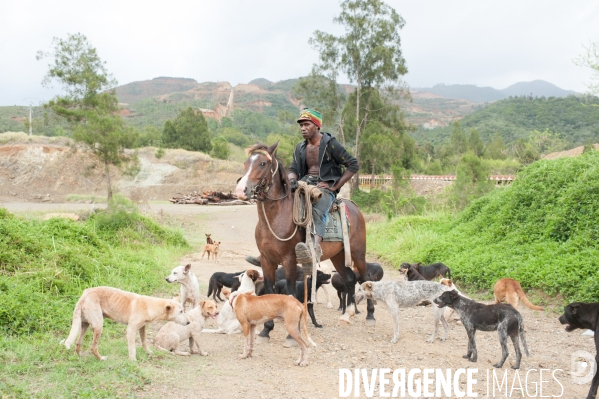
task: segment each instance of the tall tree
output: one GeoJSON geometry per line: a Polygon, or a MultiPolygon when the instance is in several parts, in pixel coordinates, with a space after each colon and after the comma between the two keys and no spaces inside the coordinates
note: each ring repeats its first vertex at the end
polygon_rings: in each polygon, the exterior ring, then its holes
{"type": "Polygon", "coordinates": [[[329,78],[312,71],[311,75],[299,79],[298,83],[293,87],[292,91],[294,96],[302,101],[305,105],[318,110],[322,114],[324,125],[330,127],[333,133],[341,139],[343,146],[346,146],[346,142],[344,128],[344,121],[342,117],[342,111],[347,98],[346,94],[341,92],[335,79],[329,78]]]}
{"type": "Polygon", "coordinates": [[[599,95],[599,41],[597,42],[591,42],[588,47],[585,47],[585,52],[576,59],[574,61],[577,65],[590,68],[592,71],[591,81],[588,85],[591,94],[599,95]]]}
{"type": "Polygon", "coordinates": [[[59,81],[65,94],[58,95],[44,106],[51,108],[58,115],[65,118],[72,126],[74,139],[85,144],[105,167],[108,200],[112,198],[112,192],[109,165],[121,166],[123,162],[128,162],[135,158],[126,155],[124,149],[133,147],[137,134],[134,130],[126,127],[118,113],[118,101],[114,89],[117,82],[107,70],[104,63],[98,55],[96,50],[83,34],[68,34],[66,39],[54,38],[52,42],[53,50],[49,52],[38,51],[36,59],[50,58],[54,63],[48,64],[49,70],[41,84],[49,87],[53,81],[59,81]]]}
{"type": "MultiPolygon", "coordinates": [[[[405,25],[405,21],[396,11],[381,0],[346,0],[341,3],[341,14],[333,20],[345,28],[345,34],[337,36],[317,30],[309,42],[313,47],[319,51],[319,62],[313,69],[334,80],[339,72],[343,72],[351,82],[356,84],[355,97],[355,140],[354,155],[359,158],[360,140],[361,132],[368,123],[368,112],[361,119],[360,112],[362,108],[368,109],[368,103],[361,104],[363,90],[368,90],[396,84],[407,71],[401,48],[401,43],[399,31],[405,25]]],[[[358,175],[354,181],[354,190],[358,185],[358,175]]]]}
{"type": "Polygon", "coordinates": [[[480,137],[478,130],[475,128],[471,128],[469,133],[468,140],[468,145],[469,149],[473,151],[477,157],[481,157],[483,155],[485,147],[480,137]]]}
{"type": "Polygon", "coordinates": [[[450,141],[453,152],[457,155],[462,155],[467,151],[468,147],[468,140],[466,135],[459,121],[455,121],[452,125],[452,132],[450,136],[450,141]]]}
{"type": "Polygon", "coordinates": [[[173,121],[167,120],[164,125],[162,138],[163,144],[166,148],[181,148],[190,151],[200,151],[208,153],[212,150],[212,145],[207,123],[202,113],[194,111],[190,106],[186,109],[182,110],[179,114],[173,121]]]}

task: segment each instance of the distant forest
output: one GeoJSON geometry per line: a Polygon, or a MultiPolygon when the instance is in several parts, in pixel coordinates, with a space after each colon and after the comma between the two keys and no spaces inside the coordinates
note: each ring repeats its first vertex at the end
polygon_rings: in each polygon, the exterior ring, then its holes
{"type": "MultiPolygon", "coordinates": [[[[554,97],[542,97],[520,96],[494,102],[486,107],[464,117],[460,122],[462,127],[466,130],[473,128],[477,130],[483,142],[489,143],[498,134],[505,144],[515,143],[518,139],[527,139],[533,130],[542,131],[547,130],[558,135],[571,147],[579,146],[589,142],[599,142],[599,98],[588,96],[570,96],[562,98],[554,97]]],[[[447,141],[452,132],[452,126],[428,130],[420,128],[412,135],[419,143],[428,142],[435,144],[440,144],[447,141]]]]}

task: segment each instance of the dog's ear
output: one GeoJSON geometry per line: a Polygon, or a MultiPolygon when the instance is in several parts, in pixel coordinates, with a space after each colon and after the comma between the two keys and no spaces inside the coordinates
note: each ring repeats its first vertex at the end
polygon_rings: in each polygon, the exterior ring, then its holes
{"type": "Polygon", "coordinates": [[[449,294],[452,299],[453,300],[457,298],[459,294],[458,293],[456,290],[451,290],[453,291],[449,291],[449,294]]]}
{"type": "Polygon", "coordinates": [[[191,264],[187,264],[186,266],[185,264],[184,273],[184,274],[188,274],[189,270],[190,272],[191,264]]]}
{"type": "Polygon", "coordinates": [[[172,311],[173,307],[169,304],[167,305],[166,306],[166,312],[169,313],[172,311]]]}
{"type": "Polygon", "coordinates": [[[210,237],[212,235],[210,234],[205,233],[206,237],[210,237]]]}
{"type": "Polygon", "coordinates": [[[365,290],[371,291],[373,286],[372,283],[373,282],[366,282],[364,285],[365,290]]]}
{"type": "Polygon", "coordinates": [[[572,315],[576,315],[581,306],[579,305],[581,304],[571,304],[570,306],[572,315]]]}
{"type": "Polygon", "coordinates": [[[450,287],[451,287],[453,283],[451,279],[446,279],[447,286],[450,287]]]}
{"type": "Polygon", "coordinates": [[[201,300],[199,304],[199,305],[202,309],[206,303],[206,300],[201,300]]]}

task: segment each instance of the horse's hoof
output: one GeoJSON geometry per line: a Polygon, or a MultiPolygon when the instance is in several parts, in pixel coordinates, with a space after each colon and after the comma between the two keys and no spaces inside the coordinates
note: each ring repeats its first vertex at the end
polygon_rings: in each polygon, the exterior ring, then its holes
{"type": "Polygon", "coordinates": [[[374,319],[366,319],[365,322],[366,326],[375,326],[376,324],[376,320],[374,319]]]}
{"type": "Polygon", "coordinates": [[[298,345],[296,341],[294,339],[290,338],[289,338],[284,341],[283,346],[287,348],[295,347],[298,345]]]}
{"type": "Polygon", "coordinates": [[[270,338],[271,337],[266,336],[266,337],[258,335],[256,336],[255,337],[255,342],[258,343],[263,343],[265,344],[269,342],[270,338]]]}

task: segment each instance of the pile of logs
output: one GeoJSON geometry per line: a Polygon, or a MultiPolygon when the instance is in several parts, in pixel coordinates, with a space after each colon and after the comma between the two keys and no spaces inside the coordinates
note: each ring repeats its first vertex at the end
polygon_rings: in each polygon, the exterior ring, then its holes
{"type": "Polygon", "coordinates": [[[187,204],[210,205],[248,205],[252,203],[247,201],[239,200],[236,195],[232,194],[231,192],[227,193],[215,191],[204,191],[202,194],[195,191],[187,195],[179,194],[169,199],[169,201],[175,204],[187,204]]]}

